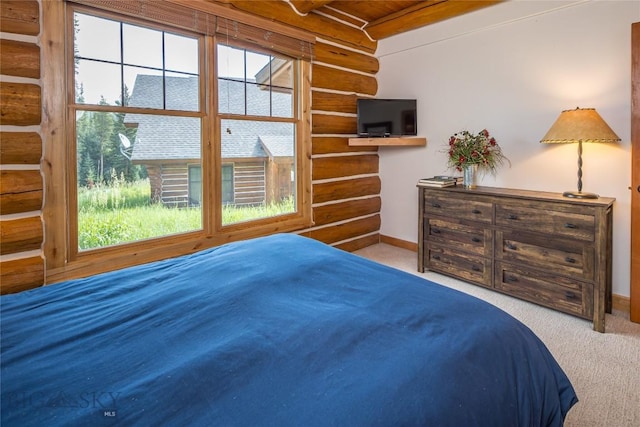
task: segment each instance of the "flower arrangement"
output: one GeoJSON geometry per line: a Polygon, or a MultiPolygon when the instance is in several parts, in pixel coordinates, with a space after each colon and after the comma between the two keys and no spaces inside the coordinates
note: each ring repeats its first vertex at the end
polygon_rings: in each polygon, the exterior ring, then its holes
{"type": "Polygon", "coordinates": [[[466,166],[473,165],[478,165],[478,168],[488,170],[493,174],[496,170],[498,166],[502,165],[505,161],[509,162],[502,152],[502,151],[494,137],[491,137],[488,130],[484,129],[475,135],[466,130],[456,133],[449,138],[448,159],[448,166],[454,168],[458,171],[462,171],[466,166]]]}

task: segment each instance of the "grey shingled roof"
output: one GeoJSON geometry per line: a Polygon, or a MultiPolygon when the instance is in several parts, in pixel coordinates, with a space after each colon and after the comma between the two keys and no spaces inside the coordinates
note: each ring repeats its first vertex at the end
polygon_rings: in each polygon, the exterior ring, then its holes
{"type": "Polygon", "coordinates": [[[284,137],[277,135],[273,136],[269,136],[261,135],[259,139],[261,142],[263,147],[270,157],[291,157],[294,155],[293,144],[291,144],[291,137],[284,137]]]}
{"type": "MultiPolygon", "coordinates": [[[[199,118],[160,116],[141,114],[126,114],[125,123],[138,123],[136,139],[133,145],[132,160],[139,162],[154,160],[187,160],[200,158],[200,145],[199,118]]],[[[222,158],[256,158],[272,156],[292,156],[293,147],[291,143],[294,127],[290,123],[244,121],[240,120],[222,120],[222,158]]],[[[268,112],[269,100],[268,92],[260,89],[258,85],[252,84],[244,85],[223,80],[219,82],[220,104],[224,111],[238,112],[243,108],[245,95],[243,87],[247,88],[247,105],[251,111],[268,112]]],[[[166,77],[167,108],[193,111],[197,109],[198,77],[166,77]]],[[[162,107],[162,76],[138,75],[133,88],[129,106],[144,107],[162,107]]],[[[288,116],[291,110],[291,97],[274,91],[273,98],[274,116],[288,116]]]]}

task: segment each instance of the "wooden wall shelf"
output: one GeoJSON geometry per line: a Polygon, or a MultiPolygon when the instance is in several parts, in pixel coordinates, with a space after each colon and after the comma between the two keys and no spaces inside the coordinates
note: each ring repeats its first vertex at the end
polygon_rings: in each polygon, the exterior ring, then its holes
{"type": "Polygon", "coordinates": [[[379,138],[349,138],[349,145],[352,146],[426,146],[426,138],[422,137],[381,137],[379,138]]]}

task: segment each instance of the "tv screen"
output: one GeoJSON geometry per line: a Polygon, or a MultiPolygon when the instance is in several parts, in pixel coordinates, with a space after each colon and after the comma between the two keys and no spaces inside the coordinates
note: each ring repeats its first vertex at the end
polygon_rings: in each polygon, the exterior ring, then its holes
{"type": "Polygon", "coordinates": [[[385,137],[396,136],[417,135],[416,103],[416,99],[357,99],[357,118],[358,136],[365,137],[385,137]]]}

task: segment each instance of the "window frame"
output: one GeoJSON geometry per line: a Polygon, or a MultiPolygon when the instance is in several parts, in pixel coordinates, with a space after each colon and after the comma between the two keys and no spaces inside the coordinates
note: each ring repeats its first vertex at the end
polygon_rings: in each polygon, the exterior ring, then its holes
{"type": "MultiPolygon", "coordinates": [[[[69,227],[67,252],[69,261],[99,258],[119,253],[122,248],[130,247],[134,252],[149,244],[159,243],[163,240],[205,234],[211,234],[210,226],[205,219],[212,216],[211,210],[212,202],[202,198],[201,213],[201,229],[183,233],[171,234],[143,240],[122,243],[117,245],[88,249],[80,251],[78,247],[77,177],[76,144],[77,138],[76,131],[76,112],[83,111],[118,113],[142,113],[165,116],[200,118],[201,124],[201,140],[205,140],[208,129],[205,123],[211,110],[207,108],[205,91],[207,85],[203,83],[205,70],[205,36],[176,28],[165,26],[88,7],[74,4],[67,8],[67,29],[66,50],[68,55],[67,62],[67,94],[66,101],[68,134],[66,140],[66,147],[68,158],[68,170],[66,186],[68,197],[68,207],[69,227]],[[74,63],[75,59],[73,25],[75,12],[113,20],[118,22],[136,25],[160,31],[165,31],[198,39],[199,49],[199,109],[195,111],[188,111],[111,105],[107,106],[92,104],[79,104],[75,102],[76,95],[75,90],[74,63]]],[[[201,141],[201,166],[205,169],[204,160],[206,155],[201,141]]],[[[203,191],[206,184],[203,181],[203,191]]]]}
{"type": "MultiPolygon", "coordinates": [[[[215,197],[222,194],[222,162],[220,148],[221,137],[219,132],[222,115],[218,113],[216,58],[217,36],[190,32],[180,27],[139,18],[98,8],[62,2],[47,2],[43,9],[43,40],[56,41],[43,46],[43,59],[52,67],[48,77],[43,79],[44,93],[43,108],[51,108],[50,120],[43,128],[45,154],[44,161],[50,167],[44,168],[46,193],[43,214],[46,226],[44,250],[47,268],[46,283],[93,274],[184,254],[225,243],[269,234],[303,229],[312,225],[311,204],[311,149],[310,105],[311,95],[310,79],[311,63],[304,59],[294,59],[294,95],[296,146],[295,150],[296,186],[296,212],[289,214],[222,226],[222,197],[215,197]],[[201,165],[202,171],[202,230],[160,237],[79,252],[77,242],[77,184],[75,154],[75,110],[105,111],[104,106],[85,104],[75,104],[75,88],[73,84],[73,36],[72,31],[74,11],[85,13],[200,39],[200,98],[202,107],[199,112],[174,112],[188,117],[199,116],[202,123],[201,165]],[[63,98],[56,98],[60,87],[66,87],[63,98]],[[53,148],[61,146],[66,147],[62,155],[53,148]],[[57,88],[50,93],[46,92],[53,84],[57,88]],[[55,70],[64,71],[58,75],[55,70]]],[[[231,45],[281,56],[277,49],[270,50],[240,42],[231,45]]],[[[153,110],[162,115],[166,110],[153,110]]],[[[128,113],[133,107],[125,107],[128,113]]]]}
{"type": "MultiPolygon", "coordinates": [[[[294,96],[300,93],[300,83],[302,79],[300,65],[300,61],[294,61],[292,65],[293,85],[293,99],[292,112],[293,118],[275,116],[253,115],[247,113],[247,106],[245,103],[244,114],[238,113],[222,113],[217,110],[218,101],[216,98],[216,124],[215,129],[220,129],[221,131],[213,134],[218,138],[215,145],[214,150],[216,159],[220,159],[220,163],[223,167],[226,163],[221,155],[221,144],[222,120],[247,121],[265,121],[273,123],[294,123],[294,135],[299,135],[300,129],[299,123],[301,118],[301,113],[300,96],[294,96]]],[[[274,53],[267,49],[255,46],[239,41],[231,41],[223,35],[217,37],[216,48],[219,44],[258,53],[274,55],[278,57],[287,57],[284,55],[274,53]]],[[[246,229],[248,222],[240,222],[228,224],[222,224],[222,209],[224,202],[214,205],[217,210],[216,215],[215,231],[220,233],[239,231],[246,229]]],[[[257,227],[268,224],[276,218],[286,218],[294,214],[286,214],[279,217],[272,217],[252,220],[250,223],[257,227]]],[[[300,171],[298,168],[299,161],[295,161],[296,177],[300,177],[300,171]]],[[[222,170],[215,175],[222,179],[222,170]]],[[[214,74],[217,82],[217,66],[214,74]]],[[[214,89],[215,94],[218,94],[217,85],[214,89]]],[[[222,195],[222,186],[220,185],[218,189],[222,195]]],[[[296,189],[296,195],[298,195],[298,189],[296,189]]]]}

